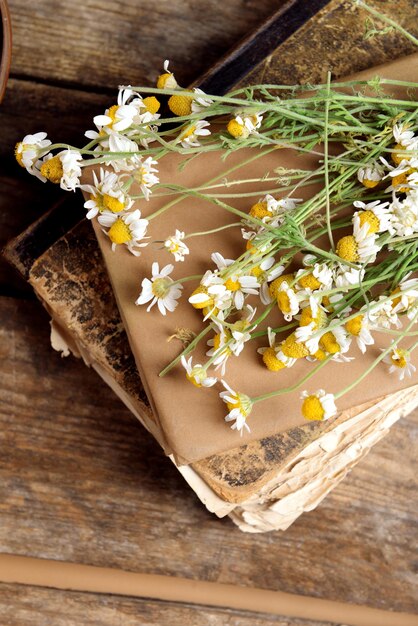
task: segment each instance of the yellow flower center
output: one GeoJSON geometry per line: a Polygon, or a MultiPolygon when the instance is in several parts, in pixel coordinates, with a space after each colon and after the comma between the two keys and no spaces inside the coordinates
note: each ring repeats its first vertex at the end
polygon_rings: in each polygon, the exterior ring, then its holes
{"type": "Polygon", "coordinates": [[[232,403],[228,401],[227,406],[230,412],[234,409],[239,409],[242,415],[246,417],[250,414],[252,408],[252,404],[250,399],[247,395],[240,393],[236,393],[237,399],[232,403]]]}
{"type": "Polygon", "coordinates": [[[307,326],[313,322],[316,328],[320,328],[324,326],[326,322],[326,315],[323,310],[319,308],[316,316],[314,317],[312,314],[312,310],[310,306],[306,306],[302,311],[299,324],[301,326],[307,326]]]}
{"type": "Polygon", "coordinates": [[[249,134],[249,132],[247,128],[242,124],[241,124],[234,119],[229,121],[227,126],[227,130],[230,135],[235,138],[247,138],[249,134]]]}
{"type": "Polygon", "coordinates": [[[378,180],[373,180],[365,178],[363,178],[363,180],[361,182],[364,187],[369,188],[373,188],[377,186],[381,182],[378,180]]]}
{"type": "Polygon", "coordinates": [[[269,371],[279,371],[287,366],[280,360],[277,357],[275,349],[269,346],[264,352],[262,356],[263,361],[265,365],[269,371]]]}
{"type": "Polygon", "coordinates": [[[180,135],[180,139],[183,140],[193,135],[196,129],[196,125],[192,125],[185,131],[180,135]]]}
{"type": "Polygon", "coordinates": [[[396,166],[400,164],[402,160],[408,160],[410,159],[412,155],[408,155],[405,151],[405,147],[400,144],[396,144],[394,148],[391,153],[391,157],[393,162],[394,162],[396,166]],[[399,151],[404,151],[402,152],[397,152],[399,151]]]}
{"type": "Polygon", "coordinates": [[[163,73],[158,77],[157,82],[157,88],[159,89],[163,89],[165,88],[170,89],[174,89],[177,87],[177,83],[172,73],[163,73]]]}
{"type": "MultiPolygon", "coordinates": [[[[231,334],[227,330],[224,335],[223,334],[223,338],[220,333],[215,334],[214,339],[214,349],[218,351],[220,347],[221,349],[221,340],[223,339],[224,343],[228,341],[231,337],[231,334]]],[[[223,348],[222,353],[225,354],[230,355],[231,351],[229,346],[223,346],[223,348]]]]}
{"type": "Polygon", "coordinates": [[[151,289],[154,296],[158,298],[163,298],[166,294],[171,281],[170,281],[166,278],[158,278],[154,281],[153,281],[151,289]]]}
{"type": "Polygon", "coordinates": [[[325,412],[319,399],[316,395],[311,395],[304,399],[302,406],[302,414],[306,419],[311,421],[320,420],[324,419],[325,412]]]}
{"type": "Polygon", "coordinates": [[[325,360],[327,356],[325,352],[323,350],[319,349],[318,349],[313,356],[314,356],[314,358],[321,361],[321,360],[325,360]]]}
{"type": "Polygon", "coordinates": [[[246,250],[250,252],[251,254],[255,254],[257,251],[257,247],[255,246],[254,245],[251,240],[247,240],[246,245],[246,250]]]}
{"type": "Polygon", "coordinates": [[[271,214],[268,210],[268,203],[263,201],[264,202],[259,202],[253,205],[250,210],[249,213],[251,216],[259,219],[263,219],[263,218],[271,215],[271,214]]]}
{"type": "Polygon", "coordinates": [[[366,222],[369,226],[368,233],[370,234],[377,233],[380,228],[380,222],[376,215],[369,210],[359,212],[359,219],[361,228],[366,222]]]}
{"type": "Polygon", "coordinates": [[[119,217],[112,225],[108,231],[108,235],[111,241],[116,244],[121,244],[126,243],[132,239],[131,231],[126,223],[119,217]]]}
{"type": "Polygon", "coordinates": [[[290,334],[282,344],[282,352],[287,356],[293,358],[303,358],[309,355],[309,351],[303,342],[296,341],[296,337],[294,333],[290,334]]]}
{"type": "Polygon", "coordinates": [[[156,97],[154,96],[150,96],[143,99],[143,102],[146,107],[147,111],[151,113],[152,114],[156,114],[160,108],[160,103],[156,97]]]}
{"type": "Polygon", "coordinates": [[[279,291],[277,294],[276,300],[279,308],[282,313],[287,314],[291,312],[291,304],[290,299],[288,295],[285,291],[279,291]]]}
{"type": "Polygon", "coordinates": [[[124,209],[124,205],[121,201],[114,197],[107,194],[103,194],[102,199],[103,207],[108,210],[112,212],[117,213],[123,210],[124,209]]]}
{"type": "Polygon", "coordinates": [[[299,278],[298,283],[301,287],[305,289],[316,290],[320,288],[321,284],[319,280],[311,273],[304,275],[299,278]]]}
{"type": "MultiPolygon", "coordinates": [[[[401,295],[400,297],[394,298],[391,300],[393,308],[400,304],[402,300],[401,295]]],[[[390,294],[400,294],[401,292],[400,288],[398,287],[390,294]]]]}
{"type": "Polygon", "coordinates": [[[98,208],[99,212],[102,212],[105,208],[103,201],[103,196],[100,194],[99,193],[96,197],[94,194],[90,194],[90,199],[95,201],[98,208]]]}
{"type": "Polygon", "coordinates": [[[47,179],[51,182],[55,184],[59,184],[63,175],[63,168],[61,160],[58,155],[53,157],[49,160],[43,163],[40,169],[41,174],[47,179]]]}
{"type": "Polygon", "coordinates": [[[17,143],[16,143],[14,152],[16,160],[19,164],[21,167],[25,167],[24,163],[23,162],[23,152],[25,148],[22,143],[23,142],[19,142],[17,143]],[[22,150],[19,150],[20,146],[22,146],[22,150]]]}
{"type": "MultiPolygon", "coordinates": [[[[207,307],[210,307],[213,303],[213,299],[208,295],[207,299],[202,302],[194,303],[191,305],[196,309],[203,309],[207,307]]],[[[207,289],[203,285],[199,285],[193,292],[192,295],[201,294],[207,294],[207,289]]]]}
{"type": "Polygon", "coordinates": [[[231,332],[233,331],[237,331],[241,333],[244,333],[249,327],[251,325],[249,321],[245,319],[241,320],[239,320],[233,324],[231,328],[231,332]]]}
{"type": "Polygon", "coordinates": [[[398,192],[405,193],[409,191],[409,186],[405,183],[407,183],[407,178],[410,174],[414,172],[415,170],[411,168],[407,171],[392,178],[392,185],[395,187],[399,187],[397,190],[398,192]],[[405,185],[406,186],[401,186],[401,185],[405,185]]]}
{"type": "Polygon", "coordinates": [[[345,325],[346,330],[352,335],[357,336],[359,336],[360,332],[361,332],[364,315],[361,314],[347,321],[345,325]]]}
{"type": "Polygon", "coordinates": [[[251,274],[257,278],[259,278],[263,279],[265,272],[259,265],[255,266],[251,269],[251,274]]]}
{"type": "Polygon", "coordinates": [[[336,251],[338,256],[343,259],[349,262],[356,262],[358,259],[357,243],[356,242],[354,236],[350,235],[342,238],[337,242],[337,246],[336,251]]]}
{"type": "Polygon", "coordinates": [[[334,308],[331,303],[329,296],[324,296],[322,299],[321,304],[326,308],[328,312],[333,312],[334,310],[334,308]]]}
{"type": "Polygon", "coordinates": [[[232,292],[238,291],[240,289],[240,285],[239,281],[233,280],[232,278],[228,278],[225,282],[224,284],[226,288],[227,289],[232,292]]]}
{"type": "Polygon", "coordinates": [[[116,122],[116,114],[119,107],[118,105],[114,105],[110,107],[107,113],[107,114],[111,119],[112,121],[108,124],[105,126],[109,126],[107,127],[112,128],[114,123],[116,122]]]}
{"type": "Polygon", "coordinates": [[[186,377],[193,385],[197,387],[201,387],[202,385],[198,382],[196,380],[191,374],[186,373],[186,377]]]}
{"type": "Polygon", "coordinates": [[[219,309],[215,307],[209,306],[202,308],[203,317],[204,316],[205,317],[210,314],[212,316],[216,318],[219,312],[219,309]]]}
{"type": "Polygon", "coordinates": [[[183,95],[174,95],[169,98],[168,103],[169,109],[177,116],[185,116],[190,115],[192,111],[191,106],[193,99],[192,97],[183,95]]]}
{"type": "Polygon", "coordinates": [[[334,334],[330,331],[326,332],[321,338],[319,343],[326,352],[330,354],[336,354],[340,352],[341,348],[336,339],[334,334]]]}
{"type": "Polygon", "coordinates": [[[395,350],[397,351],[393,351],[390,357],[392,364],[399,368],[404,369],[407,365],[407,361],[408,353],[406,350],[400,349],[395,350]]]}
{"type": "Polygon", "coordinates": [[[276,300],[279,290],[280,286],[283,282],[287,282],[290,286],[290,284],[294,279],[294,275],[292,274],[283,274],[283,275],[277,278],[270,283],[269,287],[269,291],[272,298],[276,300]]]}

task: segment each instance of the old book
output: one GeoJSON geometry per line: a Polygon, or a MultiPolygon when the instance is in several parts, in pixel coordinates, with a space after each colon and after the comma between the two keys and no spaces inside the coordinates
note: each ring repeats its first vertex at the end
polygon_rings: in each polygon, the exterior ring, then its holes
{"type": "MultiPolygon", "coordinates": [[[[403,413],[412,409],[418,402],[416,390],[412,389],[406,393],[396,394],[370,406],[363,406],[342,415],[331,424],[308,424],[193,463],[179,468],[206,506],[219,515],[229,514],[243,530],[258,531],[285,528],[305,510],[312,509],[403,413]]],[[[58,207],[9,245],[5,255],[25,273],[53,318],[53,342],[58,347],[68,345],[98,371],[167,450],[163,435],[154,420],[141,387],[97,245],[89,224],[82,222],[54,243],[47,237],[54,229],[54,223],[64,230],[62,216],[72,214],[58,207]]],[[[309,67],[298,60],[295,54],[295,41],[290,40],[256,70],[263,72],[263,80],[289,83],[295,80],[290,71],[298,68],[301,82],[321,71],[319,64],[309,67]],[[274,76],[268,75],[271,67],[275,67],[274,76]],[[280,67],[274,64],[280,55],[280,67]]],[[[333,11],[320,13],[315,23],[305,25],[304,40],[312,45],[326,20],[337,38],[345,37],[345,29],[341,27],[341,19],[353,20],[351,12],[344,14],[340,3],[333,3],[333,11]]],[[[352,49],[352,66],[341,70],[357,69],[365,50],[359,45],[352,49]]],[[[81,204],[71,198],[73,214],[80,215],[81,204]]],[[[395,55],[404,50],[393,48],[390,52],[395,55]]]]}

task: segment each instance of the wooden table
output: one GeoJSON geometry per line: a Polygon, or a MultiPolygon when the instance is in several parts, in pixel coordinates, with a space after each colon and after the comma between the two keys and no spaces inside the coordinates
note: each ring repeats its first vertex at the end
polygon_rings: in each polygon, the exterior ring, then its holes
{"type": "MultiPolygon", "coordinates": [[[[206,512],[155,443],[98,377],[75,358],[62,359],[50,349],[48,319],[28,286],[0,260],[0,552],[42,558],[264,588],[412,613],[417,611],[413,548],[416,535],[414,504],[418,482],[413,465],[413,444],[417,433],[418,415],[411,415],[395,425],[392,432],[316,511],[303,516],[284,534],[244,535],[227,520],[218,520],[206,512]]],[[[18,233],[48,207],[62,192],[28,176],[13,160],[13,144],[28,133],[45,130],[53,140],[81,143],[84,130],[92,127],[92,117],[112,103],[118,83],[151,84],[167,57],[182,84],[190,83],[232,45],[279,6],[276,0],[183,1],[75,0],[68,2],[10,0],[14,37],[14,55],[8,91],[2,106],[0,244],[18,233]]],[[[200,626],[237,625],[325,626],[325,622],[273,617],[173,603],[0,583],[0,623],[9,626],[75,624],[200,626]]]]}

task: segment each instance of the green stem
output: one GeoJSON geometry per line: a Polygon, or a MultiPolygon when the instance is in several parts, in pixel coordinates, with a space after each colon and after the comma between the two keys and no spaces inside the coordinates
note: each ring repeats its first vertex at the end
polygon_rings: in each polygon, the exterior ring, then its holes
{"type": "MultiPolygon", "coordinates": [[[[351,384],[341,391],[335,394],[335,399],[338,399],[344,395],[349,392],[354,388],[365,378],[369,375],[382,360],[406,335],[409,330],[416,321],[417,314],[415,315],[411,322],[408,325],[404,332],[400,333],[397,339],[395,339],[389,347],[383,351],[379,357],[357,378],[351,384]]],[[[412,348],[413,350],[418,345],[417,341],[412,348]]]]}
{"type": "Polygon", "coordinates": [[[208,326],[202,330],[184,350],[159,373],[159,377],[164,377],[173,367],[179,363],[182,357],[190,353],[198,344],[203,337],[210,331],[211,327],[208,326]]]}
{"type": "Polygon", "coordinates": [[[294,385],[261,395],[251,399],[252,402],[255,403],[265,400],[294,391],[302,385],[314,375],[328,363],[332,357],[332,355],[323,360],[294,385]]]}
{"type": "Polygon", "coordinates": [[[335,250],[334,242],[331,225],[330,212],[330,201],[329,178],[328,146],[328,130],[329,108],[330,102],[329,98],[330,94],[330,88],[331,74],[328,70],[327,77],[327,95],[325,103],[325,115],[324,138],[324,147],[325,187],[325,197],[326,219],[328,235],[332,251],[335,250]]]}
{"type": "Polygon", "coordinates": [[[418,46],[418,39],[392,19],[382,12],[375,9],[362,0],[354,0],[354,4],[364,9],[379,20],[389,25],[399,32],[409,40],[416,46],[418,46]]]}

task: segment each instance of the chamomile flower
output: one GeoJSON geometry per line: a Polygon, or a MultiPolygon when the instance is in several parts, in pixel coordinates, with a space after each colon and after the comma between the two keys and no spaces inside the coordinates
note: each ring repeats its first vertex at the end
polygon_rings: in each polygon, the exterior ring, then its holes
{"type": "Polygon", "coordinates": [[[411,377],[416,370],[416,368],[410,361],[410,352],[407,350],[395,347],[383,358],[383,362],[384,362],[390,365],[389,374],[396,373],[401,381],[406,377],[411,377]]]}
{"type": "Polygon", "coordinates": [[[365,203],[361,201],[355,201],[354,206],[361,210],[353,214],[353,224],[355,233],[359,233],[362,227],[366,224],[368,225],[368,234],[382,233],[388,231],[393,233],[393,229],[391,223],[392,217],[392,213],[388,202],[381,203],[380,201],[365,203]]]}
{"type": "Polygon", "coordinates": [[[303,391],[300,398],[303,399],[302,408],[302,414],[305,419],[312,421],[320,421],[329,419],[336,415],[337,411],[335,403],[335,398],[333,394],[327,393],[322,389],[321,389],[312,394],[307,391],[303,391]]]}
{"type": "Polygon", "coordinates": [[[249,213],[250,216],[265,221],[274,216],[277,212],[279,205],[278,201],[270,194],[268,194],[251,206],[249,213]]]}
{"type": "Polygon", "coordinates": [[[224,328],[220,325],[217,329],[217,331],[213,338],[209,339],[207,342],[209,349],[205,354],[210,357],[216,369],[221,369],[221,375],[225,375],[226,365],[229,358],[232,354],[232,351],[230,347],[232,337],[229,331],[224,328]]]}
{"type": "Polygon", "coordinates": [[[369,188],[373,188],[377,186],[383,178],[385,172],[383,167],[377,162],[373,161],[358,170],[357,176],[359,181],[364,187],[369,188]]]}
{"type": "Polygon", "coordinates": [[[377,239],[375,234],[369,234],[369,225],[366,223],[359,228],[354,225],[353,235],[349,235],[341,238],[337,243],[336,250],[337,255],[342,259],[351,263],[356,263],[365,264],[374,262],[380,249],[379,245],[376,243],[377,239]]]}
{"type": "Polygon", "coordinates": [[[226,422],[233,422],[230,428],[236,430],[240,433],[241,437],[245,429],[250,433],[250,429],[246,421],[252,410],[253,404],[250,397],[243,393],[234,391],[223,379],[222,383],[226,390],[219,393],[220,397],[227,405],[229,412],[225,419],[226,422]]]}
{"type": "Polygon", "coordinates": [[[279,310],[283,313],[284,319],[289,322],[299,312],[300,308],[300,301],[295,291],[290,287],[286,281],[283,281],[280,285],[276,295],[276,299],[279,310]]]}
{"type": "Polygon", "coordinates": [[[197,113],[212,105],[213,104],[213,100],[199,88],[194,88],[193,90],[195,95],[191,104],[192,113],[197,113]]]}
{"type": "Polygon", "coordinates": [[[236,357],[240,354],[244,347],[245,343],[251,340],[251,332],[257,327],[251,323],[256,312],[255,308],[248,304],[245,305],[242,318],[232,324],[229,330],[231,337],[230,350],[236,357]]]}
{"type": "Polygon", "coordinates": [[[256,133],[258,128],[260,128],[262,122],[263,116],[259,113],[252,115],[244,114],[235,116],[232,120],[230,120],[227,126],[227,130],[229,134],[233,137],[237,139],[243,139],[247,138],[251,134],[256,133]]]}
{"type": "Polygon", "coordinates": [[[166,89],[173,90],[177,88],[178,84],[175,78],[173,73],[169,69],[169,60],[165,60],[163,65],[164,71],[158,78],[157,83],[157,89],[166,89]]]}
{"type": "Polygon", "coordinates": [[[397,236],[404,237],[408,237],[418,232],[418,190],[411,190],[404,199],[400,200],[399,198],[395,197],[391,205],[392,211],[393,213],[392,222],[394,230],[397,236]]]}
{"type": "Polygon", "coordinates": [[[133,201],[128,195],[124,193],[119,182],[119,178],[116,173],[100,168],[99,177],[93,169],[93,185],[81,185],[80,188],[84,191],[90,194],[90,199],[85,202],[84,207],[89,210],[86,215],[87,219],[92,219],[104,211],[109,211],[115,213],[119,213],[123,211],[127,211],[132,207],[133,201]]]}
{"type": "Polygon", "coordinates": [[[399,284],[397,288],[392,293],[392,295],[396,294],[396,297],[392,299],[392,303],[393,311],[397,313],[402,312],[409,312],[411,308],[415,307],[418,301],[418,279],[408,279],[405,277],[399,284]]]}
{"type": "Polygon", "coordinates": [[[171,263],[160,269],[157,261],[152,264],[152,275],[151,279],[146,278],[142,280],[142,291],[134,304],[141,305],[150,303],[147,308],[147,313],[156,303],[161,314],[166,315],[166,311],[173,312],[177,306],[179,297],[183,288],[182,284],[176,284],[169,276],[175,267],[171,263]]]}
{"type": "Polygon", "coordinates": [[[310,269],[299,269],[295,277],[297,281],[296,283],[297,287],[304,289],[308,293],[319,290],[326,290],[331,288],[333,280],[333,271],[326,263],[315,263],[308,268],[310,269]]]}
{"type": "Polygon", "coordinates": [[[366,352],[367,346],[374,345],[374,339],[370,332],[369,327],[369,321],[367,316],[363,313],[359,313],[358,315],[348,320],[345,324],[345,328],[348,333],[354,337],[356,341],[359,348],[363,354],[366,352]]]}
{"type": "Polygon", "coordinates": [[[211,377],[207,376],[207,370],[200,364],[192,365],[193,356],[188,359],[183,355],[181,358],[181,362],[183,366],[186,371],[186,377],[191,383],[197,387],[210,387],[217,383],[217,377],[211,377]]]}
{"type": "Polygon", "coordinates": [[[281,224],[283,220],[283,215],[287,212],[293,210],[301,200],[299,199],[287,198],[275,199],[270,193],[250,207],[249,215],[262,221],[262,222],[267,223],[272,226],[277,226],[281,224]]]}
{"type": "Polygon", "coordinates": [[[362,280],[363,280],[365,271],[364,268],[356,268],[350,267],[344,264],[338,263],[334,266],[334,279],[336,287],[346,291],[348,287],[349,288],[354,285],[360,285],[362,280]]]}
{"type": "Polygon", "coordinates": [[[268,327],[267,331],[269,346],[260,348],[256,351],[262,355],[263,362],[269,371],[279,371],[282,369],[291,367],[296,363],[296,359],[288,357],[281,351],[281,345],[276,344],[275,339],[276,336],[271,327],[268,327]]]}
{"type": "Polygon", "coordinates": [[[329,331],[325,331],[321,336],[319,342],[320,347],[328,354],[337,355],[345,354],[349,349],[351,344],[352,338],[345,328],[342,326],[338,326],[329,331]]]}
{"type": "Polygon", "coordinates": [[[390,186],[385,191],[387,192],[392,191],[396,193],[406,193],[411,189],[416,188],[416,174],[418,166],[418,158],[411,155],[411,156],[406,159],[401,160],[395,167],[391,166],[382,156],[382,161],[386,162],[389,172],[385,177],[385,178],[390,180],[390,186]]]}
{"type": "Polygon", "coordinates": [[[185,237],[185,233],[176,229],[175,235],[167,238],[164,244],[167,250],[174,255],[175,261],[183,262],[185,256],[189,254],[189,249],[187,245],[183,241],[185,237]]]}
{"type": "Polygon", "coordinates": [[[418,147],[418,136],[415,136],[414,131],[410,130],[409,126],[406,124],[394,124],[393,129],[393,135],[396,142],[401,146],[411,150],[416,150],[418,147]]]}
{"type": "Polygon", "coordinates": [[[386,299],[384,296],[380,296],[377,301],[373,302],[369,307],[367,314],[371,329],[375,329],[384,328],[389,329],[392,325],[399,329],[402,325],[397,314],[398,313],[394,311],[391,300],[386,299]]]}
{"type": "Polygon", "coordinates": [[[144,161],[143,160],[133,174],[134,179],[138,183],[143,194],[146,201],[148,201],[151,193],[151,188],[160,181],[156,174],[159,170],[155,167],[159,163],[151,157],[147,157],[144,161]]]}
{"type": "MultiPolygon", "coordinates": [[[[228,276],[228,278],[224,279],[224,287],[230,292],[233,303],[237,310],[241,310],[244,304],[245,296],[250,294],[257,295],[260,285],[256,277],[252,275],[244,275],[237,271],[228,276]]],[[[219,253],[213,253],[211,257],[218,267],[218,270],[225,270],[234,262],[230,259],[226,259],[219,253]]]]}
{"type": "Polygon", "coordinates": [[[299,327],[296,332],[294,332],[287,336],[285,340],[281,343],[281,350],[285,356],[296,359],[304,358],[309,356],[314,350],[308,348],[303,341],[296,333],[305,329],[309,327],[299,327]]]}
{"type": "Polygon", "coordinates": [[[237,310],[241,310],[244,306],[245,296],[250,294],[257,295],[260,285],[256,277],[249,275],[241,275],[237,272],[227,278],[224,283],[225,287],[231,295],[233,304],[237,310]]]}
{"type": "Polygon", "coordinates": [[[136,169],[141,166],[142,158],[139,152],[138,144],[127,137],[116,133],[109,134],[108,144],[109,154],[114,153],[128,153],[132,155],[123,157],[119,155],[115,155],[115,160],[106,160],[106,165],[111,166],[115,172],[126,171],[130,171],[136,169]]]}
{"type": "Polygon", "coordinates": [[[30,174],[34,175],[45,183],[46,178],[40,174],[40,167],[42,163],[40,160],[45,155],[47,151],[46,149],[51,145],[51,141],[47,137],[47,133],[43,132],[39,132],[32,135],[30,134],[25,136],[22,141],[17,143],[15,147],[15,157],[20,166],[25,168],[30,174]]]}
{"type": "Polygon", "coordinates": [[[112,243],[112,250],[115,251],[117,245],[126,245],[129,251],[135,256],[139,256],[140,252],[137,248],[145,247],[147,243],[143,242],[149,222],[145,219],[141,219],[141,213],[139,209],[127,214],[117,214],[110,211],[104,211],[98,218],[100,225],[104,227],[103,231],[108,236],[112,243]]]}
{"type": "Polygon", "coordinates": [[[140,114],[141,110],[146,111],[146,107],[143,102],[140,96],[127,87],[119,89],[117,103],[106,110],[105,114],[95,116],[93,120],[97,128],[106,132],[116,131],[118,133],[125,131],[135,123],[139,123],[136,119],[140,114]]]}
{"type": "Polygon", "coordinates": [[[193,307],[197,309],[205,309],[214,305],[214,296],[217,294],[224,293],[226,289],[223,284],[223,281],[215,271],[207,270],[203,276],[198,287],[192,293],[188,300],[193,307]],[[216,286],[216,290],[212,288],[216,286]],[[209,289],[211,289],[211,293],[209,293],[209,289]]]}
{"type": "Polygon", "coordinates": [[[44,160],[40,168],[41,174],[52,183],[59,184],[62,189],[69,191],[74,191],[79,185],[79,179],[81,175],[81,168],[80,164],[83,159],[81,153],[75,150],[67,149],[54,156],[49,154],[44,160]]]}
{"type": "Polygon", "coordinates": [[[260,285],[260,298],[263,304],[268,305],[272,300],[268,283],[274,280],[282,274],[284,270],[284,266],[276,263],[275,257],[267,257],[258,265],[254,266],[251,270],[251,274],[256,277],[260,285]]]}
{"type": "Polygon", "coordinates": [[[193,122],[183,131],[180,134],[179,139],[180,143],[183,148],[196,147],[200,147],[199,137],[207,136],[211,134],[210,130],[207,127],[211,125],[205,120],[198,120],[200,121],[193,122]]]}

